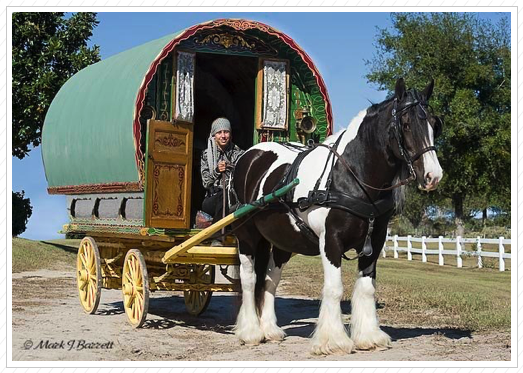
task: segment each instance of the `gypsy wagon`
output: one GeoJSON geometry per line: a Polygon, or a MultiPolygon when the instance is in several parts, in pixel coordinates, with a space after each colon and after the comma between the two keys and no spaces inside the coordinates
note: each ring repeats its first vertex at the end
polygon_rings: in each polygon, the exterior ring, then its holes
{"type": "Polygon", "coordinates": [[[262,141],[321,141],[332,132],[332,111],[324,82],[310,57],[288,35],[260,22],[236,19],[219,19],[204,23],[127,50],[81,70],[64,84],[50,106],[43,129],[42,152],[49,194],[65,194],[70,222],[63,227],[64,234],[83,237],[78,251],[77,276],[80,302],[86,313],[94,314],[98,306],[102,289],[122,289],[125,310],[131,325],[141,327],[146,317],[150,291],[160,290],[183,291],[187,310],[195,316],[203,312],[209,303],[212,292],[239,290],[236,281],[215,282],[215,271],[238,263],[236,241],[233,233],[226,236],[223,247],[211,247],[206,232],[194,228],[195,218],[205,194],[200,177],[200,157],[206,145],[211,123],[216,117],[227,117],[231,122],[235,143],[244,149],[262,141]]]}

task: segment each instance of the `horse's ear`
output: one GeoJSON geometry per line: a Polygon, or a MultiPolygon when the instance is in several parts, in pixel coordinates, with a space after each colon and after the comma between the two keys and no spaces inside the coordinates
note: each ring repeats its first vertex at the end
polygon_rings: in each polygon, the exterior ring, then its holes
{"type": "Polygon", "coordinates": [[[396,83],[395,90],[395,97],[400,101],[402,100],[406,92],[406,90],[405,83],[403,78],[399,78],[396,83]]]}
{"type": "Polygon", "coordinates": [[[430,82],[425,88],[422,92],[423,97],[428,101],[430,98],[433,92],[434,84],[434,79],[432,78],[430,82]]]}

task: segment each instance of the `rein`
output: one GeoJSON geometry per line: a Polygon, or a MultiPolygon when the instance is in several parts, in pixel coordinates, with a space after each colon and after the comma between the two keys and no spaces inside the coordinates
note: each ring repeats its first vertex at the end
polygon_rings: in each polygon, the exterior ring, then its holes
{"type": "Polygon", "coordinates": [[[389,191],[402,186],[408,184],[416,179],[415,173],[410,175],[407,179],[402,180],[396,184],[392,186],[385,188],[377,188],[367,184],[358,178],[347,162],[334,148],[324,144],[316,144],[315,147],[323,147],[327,148],[330,152],[336,156],[336,157],[341,163],[352,175],[359,184],[373,190],[380,191],[389,191]]]}
{"type": "MultiPolygon", "coordinates": [[[[365,256],[371,256],[373,252],[371,241],[375,218],[384,215],[393,214],[394,207],[390,198],[375,200],[371,198],[366,188],[377,191],[390,191],[410,183],[417,179],[413,164],[417,160],[425,153],[429,151],[437,151],[434,146],[426,147],[411,157],[404,145],[404,135],[400,122],[399,115],[409,109],[423,103],[416,95],[413,101],[408,102],[398,111],[398,99],[395,97],[392,112],[393,121],[391,125],[401,156],[407,164],[410,176],[394,185],[384,188],[378,188],[367,184],[361,180],[347,162],[337,151],[343,132],[333,144],[309,144],[308,149],[301,152],[292,164],[284,180],[295,176],[302,161],[306,156],[315,149],[321,147],[327,148],[329,152],[324,168],[313,189],[308,192],[308,196],[299,198],[297,202],[292,202],[292,196],[287,196],[279,201],[295,219],[297,226],[312,242],[317,242],[318,238],[301,218],[293,211],[293,207],[297,207],[303,211],[314,205],[326,206],[346,211],[369,221],[367,232],[362,249],[355,258],[347,258],[343,253],[342,258],[350,260],[365,256]],[[332,174],[336,157],[351,174],[367,197],[369,202],[362,201],[343,192],[331,190],[332,174]],[[329,162],[332,162],[328,178],[324,190],[319,189],[320,183],[328,167],[329,162]]],[[[426,111],[420,107],[423,112],[426,119],[426,111]]],[[[290,143],[285,145],[294,148],[290,143]]],[[[418,117],[423,118],[419,112],[418,117]]]]}
{"type": "MultiPolygon", "coordinates": [[[[414,106],[421,104],[421,102],[417,99],[408,103],[399,110],[397,109],[398,101],[396,97],[394,100],[394,106],[392,110],[393,121],[392,124],[394,135],[397,141],[400,154],[407,164],[409,170],[410,176],[405,179],[400,181],[396,184],[386,188],[378,188],[367,184],[357,177],[356,173],[352,169],[345,159],[336,151],[337,143],[332,146],[321,144],[313,144],[312,147],[324,147],[328,149],[352,175],[354,178],[360,185],[376,191],[389,191],[408,184],[417,179],[413,166],[413,163],[421,157],[424,153],[437,150],[435,146],[430,146],[423,149],[411,157],[408,153],[404,146],[404,136],[400,126],[399,115],[400,114],[414,106]]],[[[426,115],[426,111],[422,109],[426,115]]]]}

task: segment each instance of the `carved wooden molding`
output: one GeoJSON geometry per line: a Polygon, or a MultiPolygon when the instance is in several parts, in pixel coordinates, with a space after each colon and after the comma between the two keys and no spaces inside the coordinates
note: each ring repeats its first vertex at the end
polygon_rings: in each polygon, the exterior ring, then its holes
{"type": "Polygon", "coordinates": [[[152,211],[154,216],[183,217],[183,198],[182,200],[183,192],[183,188],[185,176],[185,168],[183,165],[159,164],[155,164],[153,173],[154,177],[154,187],[153,204],[152,211]],[[173,170],[178,172],[178,177],[179,189],[180,193],[177,202],[176,211],[170,211],[168,207],[160,206],[159,200],[160,194],[159,188],[160,182],[160,176],[161,170],[165,170],[169,171],[173,170]]]}
{"type": "Polygon", "coordinates": [[[143,182],[115,182],[113,183],[85,184],[81,185],[60,186],[56,187],[48,187],[48,194],[63,194],[67,195],[86,194],[102,193],[117,192],[143,192],[143,182]]]}

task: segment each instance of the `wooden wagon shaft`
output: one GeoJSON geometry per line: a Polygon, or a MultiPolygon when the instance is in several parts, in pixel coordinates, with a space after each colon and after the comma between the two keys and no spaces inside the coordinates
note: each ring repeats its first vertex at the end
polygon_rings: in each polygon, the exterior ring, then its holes
{"type": "Polygon", "coordinates": [[[285,195],[299,184],[299,179],[294,179],[292,182],[285,186],[266,196],[264,196],[252,203],[244,205],[232,213],[197,234],[181,244],[174,247],[166,252],[162,260],[166,264],[176,262],[176,258],[185,254],[190,249],[205,240],[210,238],[215,233],[235,221],[264,206],[268,203],[270,203],[285,195]]]}

